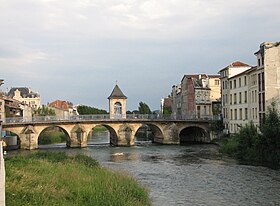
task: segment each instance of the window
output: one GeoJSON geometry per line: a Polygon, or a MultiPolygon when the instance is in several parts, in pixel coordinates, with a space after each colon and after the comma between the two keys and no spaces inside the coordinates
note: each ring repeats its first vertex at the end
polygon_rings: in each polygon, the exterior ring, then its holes
{"type": "Polygon", "coordinates": [[[239,111],[239,119],[242,120],[242,108],[240,108],[239,111]]]}
{"type": "Polygon", "coordinates": [[[262,111],[261,102],[262,104],[261,99],[261,94],[259,94],[259,111],[262,111]]]}
{"type": "Polygon", "coordinates": [[[263,111],[265,111],[265,95],[266,94],[262,93],[262,101],[263,111]]]}
{"type": "Polygon", "coordinates": [[[237,102],[237,96],[235,92],[234,94],[234,104],[238,103],[237,102]]]}
{"type": "Polygon", "coordinates": [[[223,91],[225,88],[224,84],[225,84],[224,80],[222,83],[222,87],[223,91]]]}
{"type": "Polygon", "coordinates": [[[230,104],[232,104],[232,94],[230,94],[230,104]]]}
{"type": "Polygon", "coordinates": [[[237,109],[234,109],[234,119],[237,120],[237,109]]]}
{"type": "Polygon", "coordinates": [[[239,78],[239,87],[241,87],[241,78],[239,78]]]}
{"type": "Polygon", "coordinates": [[[233,117],[233,112],[231,108],[230,113],[230,118],[232,121],[233,117]]]}
{"type": "Polygon", "coordinates": [[[258,64],[259,68],[261,64],[260,62],[260,59],[258,59],[258,64]]]}
{"type": "Polygon", "coordinates": [[[236,88],[236,80],[234,80],[234,88],[236,88]]]}
{"type": "Polygon", "coordinates": [[[264,72],[261,73],[262,83],[262,91],[264,91],[265,90],[264,85],[265,81],[264,83],[265,79],[264,81],[264,72]]]}
{"type": "Polygon", "coordinates": [[[228,95],[226,93],[225,98],[226,105],[228,102],[228,95]]]}
{"type": "Polygon", "coordinates": [[[249,109],[245,108],[245,118],[247,121],[248,117],[248,110],[249,109]]]}
{"type": "Polygon", "coordinates": [[[232,81],[230,81],[230,89],[232,89],[232,81]]]}
{"type": "Polygon", "coordinates": [[[258,74],[258,88],[260,92],[261,90],[261,76],[262,75],[258,74]]]}
{"type": "Polygon", "coordinates": [[[257,90],[255,90],[255,102],[257,102],[257,90]]]}
{"type": "Polygon", "coordinates": [[[228,85],[227,79],[225,82],[225,89],[229,88],[228,87],[227,85],[228,85]]]}
{"type": "Polygon", "coordinates": [[[247,79],[245,75],[244,77],[244,86],[248,85],[247,84],[247,79]]]}
{"type": "Polygon", "coordinates": [[[215,80],[215,85],[219,85],[220,81],[221,80],[215,80]]]}
{"type": "Polygon", "coordinates": [[[242,94],[243,93],[239,92],[239,104],[243,103],[242,102],[242,94]]]}
{"type": "Polygon", "coordinates": [[[244,103],[247,103],[247,91],[245,91],[244,96],[244,103]]]}

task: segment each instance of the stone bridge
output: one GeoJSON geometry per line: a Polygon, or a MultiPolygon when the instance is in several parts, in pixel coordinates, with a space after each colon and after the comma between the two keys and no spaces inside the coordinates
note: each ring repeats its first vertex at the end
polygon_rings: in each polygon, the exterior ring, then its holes
{"type": "Polygon", "coordinates": [[[54,127],[58,127],[66,134],[67,138],[66,143],[67,147],[75,148],[80,147],[87,147],[87,140],[90,133],[95,127],[101,125],[107,128],[110,133],[110,144],[117,146],[132,146],[135,142],[135,135],[141,126],[147,125],[151,129],[153,136],[153,142],[163,144],[179,144],[183,141],[187,141],[210,142],[214,137],[211,127],[214,121],[210,119],[194,119],[182,120],[162,119],[140,118],[134,117],[123,119],[113,119],[101,117],[99,118],[91,116],[76,116],[66,119],[62,119],[50,117],[44,117],[40,119],[25,120],[23,119],[13,119],[7,120],[2,123],[2,130],[12,132],[18,136],[20,148],[25,149],[38,149],[38,139],[41,133],[45,131],[47,128],[54,127]]]}

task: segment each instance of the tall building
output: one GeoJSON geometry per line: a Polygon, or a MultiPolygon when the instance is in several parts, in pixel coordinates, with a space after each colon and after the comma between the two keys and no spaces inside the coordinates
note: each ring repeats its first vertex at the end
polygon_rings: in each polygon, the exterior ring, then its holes
{"type": "MultiPolygon", "coordinates": [[[[237,108],[232,108],[232,105],[236,105],[237,103],[237,94],[238,96],[240,91],[236,90],[241,90],[241,84],[239,81],[239,79],[235,79],[235,76],[251,68],[249,65],[239,61],[236,61],[227,66],[219,71],[221,82],[221,94],[222,110],[223,122],[227,131],[231,131],[233,122],[229,120],[235,120],[235,116],[237,121],[237,118],[237,108]]],[[[233,126],[236,127],[238,126],[233,126]]]]}
{"type": "Polygon", "coordinates": [[[181,81],[180,85],[172,87],[172,95],[171,93],[172,101],[172,113],[174,117],[178,119],[183,118],[181,119],[194,118],[205,118],[210,117],[213,113],[213,102],[218,102],[220,98],[220,75],[195,74],[193,75],[184,75],[181,81]]]}
{"type": "Polygon", "coordinates": [[[36,110],[37,109],[41,106],[41,101],[40,96],[39,94],[32,91],[31,90],[31,89],[24,87],[13,87],[15,88],[11,88],[7,95],[12,98],[24,103],[31,107],[31,108],[36,110]]]}
{"type": "Polygon", "coordinates": [[[273,102],[275,102],[277,107],[278,111],[280,111],[280,42],[265,42],[260,45],[260,48],[255,54],[257,58],[258,82],[258,106],[259,120],[261,123],[263,119],[268,106],[273,102]]]}
{"type": "Polygon", "coordinates": [[[274,101],[280,112],[280,46],[279,48],[280,43],[265,42],[260,45],[260,50],[255,53],[257,57],[257,66],[253,67],[250,66],[241,62],[235,62],[224,68],[219,71],[221,76],[222,110],[224,124],[227,132],[232,133],[236,133],[239,129],[241,127],[251,122],[256,125],[260,125],[263,119],[269,105],[274,101]]]}

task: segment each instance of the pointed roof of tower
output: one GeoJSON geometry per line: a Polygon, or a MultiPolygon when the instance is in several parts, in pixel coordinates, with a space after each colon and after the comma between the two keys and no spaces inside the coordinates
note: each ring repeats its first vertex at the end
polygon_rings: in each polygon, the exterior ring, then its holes
{"type": "Polygon", "coordinates": [[[116,85],[113,90],[111,94],[108,98],[109,99],[115,99],[113,98],[122,99],[127,99],[127,98],[123,93],[117,84],[116,85]]]}

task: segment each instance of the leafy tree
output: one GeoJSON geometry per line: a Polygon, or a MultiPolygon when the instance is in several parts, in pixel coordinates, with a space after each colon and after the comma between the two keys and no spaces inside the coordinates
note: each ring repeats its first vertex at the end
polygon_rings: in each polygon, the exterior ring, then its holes
{"type": "Polygon", "coordinates": [[[262,154],[266,157],[267,161],[268,161],[276,165],[280,165],[280,115],[278,111],[277,110],[275,102],[273,102],[269,108],[268,106],[268,111],[265,117],[264,121],[261,125],[260,129],[262,134],[261,138],[258,143],[258,148],[262,154]]]}
{"type": "Polygon", "coordinates": [[[97,114],[107,114],[109,113],[105,110],[92,107],[83,105],[79,105],[77,108],[79,114],[82,115],[97,114]]]}
{"type": "Polygon", "coordinates": [[[138,109],[140,114],[151,114],[152,113],[148,105],[145,103],[141,101],[139,104],[138,109]]]}
{"type": "Polygon", "coordinates": [[[268,106],[268,111],[263,122],[260,127],[260,132],[258,128],[251,123],[240,129],[240,131],[226,141],[224,145],[222,145],[221,151],[235,156],[240,159],[252,161],[256,161],[264,163],[269,163],[272,167],[276,168],[280,168],[280,115],[276,108],[275,102],[269,108],[268,106]]]}
{"type": "Polygon", "coordinates": [[[55,111],[53,109],[49,108],[48,107],[43,105],[43,106],[38,108],[38,109],[34,111],[34,115],[37,116],[53,116],[55,115],[55,111]]]}
{"type": "Polygon", "coordinates": [[[164,106],[163,109],[163,114],[167,114],[168,115],[172,113],[172,111],[171,107],[168,107],[164,106]]]}

